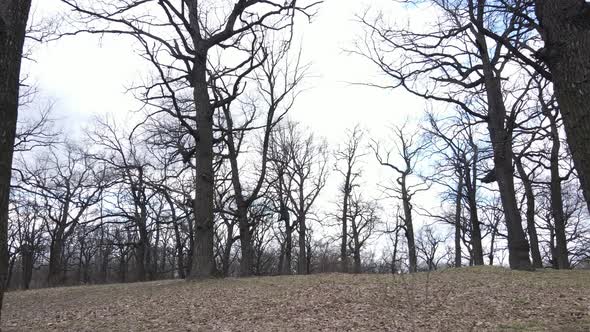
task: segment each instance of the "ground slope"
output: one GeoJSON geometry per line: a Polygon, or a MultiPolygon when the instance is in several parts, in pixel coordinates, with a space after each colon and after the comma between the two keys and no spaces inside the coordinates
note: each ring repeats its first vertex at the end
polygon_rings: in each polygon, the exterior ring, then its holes
{"type": "Polygon", "coordinates": [[[170,281],[61,288],[11,292],[7,294],[2,319],[2,331],[396,331],[442,330],[447,331],[517,330],[522,331],[590,331],[590,271],[565,271],[514,272],[499,268],[464,268],[432,273],[420,273],[412,276],[328,274],[324,275],[214,280],[199,282],[170,281]]]}

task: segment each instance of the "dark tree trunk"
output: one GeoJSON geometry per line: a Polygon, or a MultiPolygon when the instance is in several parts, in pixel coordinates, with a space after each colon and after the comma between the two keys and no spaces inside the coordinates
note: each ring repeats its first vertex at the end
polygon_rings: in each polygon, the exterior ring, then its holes
{"type": "Polygon", "coordinates": [[[535,217],[536,213],[535,208],[535,198],[531,180],[526,173],[520,158],[515,158],[515,164],[520,177],[523,184],[527,206],[526,215],[527,225],[527,229],[529,237],[531,254],[533,266],[535,268],[543,268],[542,260],[539,248],[538,239],[535,222],[535,217]]]}
{"type": "Polygon", "coordinates": [[[342,212],[341,221],[342,233],[340,258],[341,262],[341,272],[346,273],[348,272],[348,254],[347,256],[348,232],[347,220],[348,214],[348,207],[350,192],[351,167],[349,166],[347,170],[344,186],[344,190],[342,204],[342,212]]]}
{"type": "Polygon", "coordinates": [[[244,206],[238,208],[238,221],[240,233],[241,256],[240,265],[240,276],[245,277],[252,276],[254,272],[254,250],[252,240],[252,231],[248,221],[247,212],[247,208],[244,206]]]}
{"type": "Polygon", "coordinates": [[[471,232],[471,236],[472,248],[470,252],[470,256],[472,260],[473,265],[484,265],[482,239],[479,219],[477,197],[477,174],[478,176],[477,168],[479,157],[478,147],[473,142],[471,143],[473,150],[473,160],[471,164],[466,163],[464,175],[465,185],[464,185],[467,192],[467,202],[469,209],[471,232]]]}
{"type": "Polygon", "coordinates": [[[362,272],[361,258],[360,249],[356,248],[354,251],[353,257],[354,265],[354,273],[358,274],[362,272]]]}
{"type": "Polygon", "coordinates": [[[552,147],[550,157],[550,170],[551,176],[550,181],[551,203],[551,212],[555,227],[556,249],[556,261],[558,269],[570,269],[567,245],[567,239],[565,231],[566,223],[563,204],[562,194],[561,179],[559,173],[560,145],[559,135],[556,118],[549,114],[547,115],[550,121],[552,143],[552,147]]]}
{"type": "Polygon", "coordinates": [[[393,251],[391,263],[391,272],[392,274],[396,274],[398,272],[396,268],[397,258],[398,246],[399,238],[398,234],[399,230],[397,229],[396,228],[394,242],[393,247],[393,251]]]}
{"type": "Polygon", "coordinates": [[[173,224],[175,235],[176,254],[177,270],[180,278],[184,279],[186,278],[184,258],[184,250],[182,240],[178,223],[174,213],[173,220],[173,224]]]}
{"type": "Polygon", "coordinates": [[[415,242],[413,226],[412,213],[412,208],[410,200],[411,199],[407,191],[406,183],[406,179],[405,175],[402,175],[401,181],[402,201],[404,213],[404,217],[403,219],[404,223],[405,233],[408,248],[409,268],[409,272],[413,273],[417,272],[417,259],[415,242]]]}
{"type": "Polygon", "coordinates": [[[477,43],[482,60],[488,111],[488,129],[492,145],[496,179],[499,189],[506,221],[508,240],[509,262],[511,268],[519,270],[531,270],[532,266],[529,257],[529,245],[522,225],[522,221],[516,198],[514,182],[512,139],[511,125],[504,102],[500,79],[496,74],[488,54],[489,50],[483,33],[477,33],[477,43]]]}
{"type": "Polygon", "coordinates": [[[0,313],[9,267],[9,260],[7,232],[11,174],[18,113],[19,91],[19,82],[22,54],[31,0],[3,0],[0,5],[0,313]]]}
{"type": "Polygon", "coordinates": [[[64,280],[63,269],[63,254],[64,240],[58,235],[53,238],[50,247],[50,255],[48,271],[48,285],[51,287],[62,285],[64,280]]]}
{"type": "Polygon", "coordinates": [[[32,277],[34,254],[33,248],[29,244],[24,244],[21,249],[21,253],[22,275],[22,285],[23,289],[30,289],[30,284],[32,277]]]}
{"type": "Polygon", "coordinates": [[[146,273],[147,275],[145,262],[146,254],[146,247],[144,243],[140,240],[140,242],[136,245],[135,256],[135,263],[136,280],[139,281],[146,281],[146,273]]]}
{"type": "Polygon", "coordinates": [[[283,215],[282,219],[284,220],[285,224],[285,256],[284,265],[282,268],[282,274],[287,275],[292,274],[292,259],[293,241],[292,237],[293,229],[292,225],[290,223],[290,218],[288,210],[285,205],[284,210],[282,207],[281,210],[283,215]]]}
{"type": "Polygon", "coordinates": [[[119,260],[119,282],[124,283],[127,281],[127,261],[125,253],[122,252],[120,255],[119,260]]]}
{"type": "MultiPolygon", "coordinates": [[[[192,71],[193,97],[196,108],[196,118],[198,133],[196,140],[196,161],[195,198],[193,204],[193,212],[195,217],[194,234],[194,247],[192,255],[192,266],[189,278],[196,279],[213,277],[215,272],[214,249],[214,225],[213,200],[214,196],[213,151],[213,111],[210,104],[207,82],[207,49],[203,46],[197,44],[196,57],[192,71]]],[[[200,22],[190,22],[194,26],[198,26],[200,22]]],[[[197,17],[196,13],[190,18],[197,17]]]]}
{"type": "Polygon", "coordinates": [[[455,246],[455,255],[454,264],[456,268],[461,267],[462,263],[461,238],[461,220],[462,210],[463,188],[463,173],[460,166],[459,168],[458,181],[457,185],[456,194],[456,207],[454,224],[455,230],[454,238],[455,246]]]}
{"type": "Polygon", "coordinates": [[[153,277],[151,261],[151,252],[148,232],[146,228],[145,221],[147,217],[139,217],[144,219],[138,223],[139,229],[139,241],[136,246],[136,281],[145,281],[153,277]]]}
{"type": "Polygon", "coordinates": [[[559,104],[570,149],[587,204],[590,210],[590,150],[587,145],[590,140],[590,71],[590,40],[590,3],[583,0],[536,0],[536,13],[540,23],[541,35],[545,43],[545,47],[539,54],[548,66],[551,72],[556,96],[559,104]]]}
{"type": "Polygon", "coordinates": [[[529,256],[529,245],[522,227],[522,221],[519,209],[517,204],[514,183],[512,163],[512,150],[511,137],[503,127],[503,120],[495,119],[490,121],[496,124],[490,124],[489,129],[494,152],[494,160],[496,176],[505,217],[508,235],[509,264],[512,269],[529,270],[532,268],[529,256]]]}
{"type": "Polygon", "coordinates": [[[233,236],[234,238],[234,228],[233,224],[230,224],[227,229],[227,240],[226,245],[223,252],[222,263],[222,274],[224,277],[228,277],[229,275],[230,268],[231,264],[231,252],[233,245],[234,241],[233,236]]]}
{"type": "MultiPolygon", "coordinates": [[[[307,256],[306,249],[307,249],[306,244],[306,231],[307,233],[305,213],[301,211],[298,219],[299,231],[299,237],[298,242],[299,246],[298,259],[298,266],[297,273],[301,275],[308,273],[307,256]]],[[[303,204],[300,205],[303,206],[303,204]]]]}

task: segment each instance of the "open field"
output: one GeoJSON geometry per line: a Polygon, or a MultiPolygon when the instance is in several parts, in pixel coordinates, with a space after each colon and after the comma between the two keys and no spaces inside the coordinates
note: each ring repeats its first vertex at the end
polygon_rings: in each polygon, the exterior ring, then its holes
{"type": "Polygon", "coordinates": [[[590,331],[590,271],[559,271],[514,272],[500,268],[485,267],[422,273],[412,276],[328,274],[324,275],[214,280],[198,282],[170,281],[61,288],[9,292],[6,296],[2,320],[2,331],[312,331],[420,331],[424,330],[467,331],[497,330],[520,331],[590,331]]]}

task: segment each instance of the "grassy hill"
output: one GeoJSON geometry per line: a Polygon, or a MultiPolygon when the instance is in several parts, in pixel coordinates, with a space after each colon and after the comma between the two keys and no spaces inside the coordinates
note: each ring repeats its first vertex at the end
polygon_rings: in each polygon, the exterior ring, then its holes
{"type": "Polygon", "coordinates": [[[500,268],[484,267],[455,269],[431,273],[420,273],[412,276],[327,274],[323,275],[214,280],[198,282],[172,281],[73,287],[10,292],[6,295],[2,321],[2,331],[266,331],[429,331],[435,330],[451,331],[540,331],[590,331],[590,271],[559,271],[515,272],[500,268]]]}

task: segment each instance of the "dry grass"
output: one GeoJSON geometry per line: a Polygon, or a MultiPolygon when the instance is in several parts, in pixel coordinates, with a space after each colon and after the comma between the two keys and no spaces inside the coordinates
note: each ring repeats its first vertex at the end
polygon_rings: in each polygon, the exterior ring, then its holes
{"type": "Polygon", "coordinates": [[[558,271],[515,272],[499,268],[485,267],[416,274],[412,276],[368,275],[325,275],[214,280],[199,282],[170,281],[61,288],[10,292],[6,297],[2,325],[2,331],[314,331],[420,331],[424,330],[463,331],[501,330],[516,331],[590,331],[590,271],[558,271]]]}

